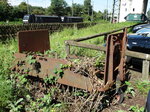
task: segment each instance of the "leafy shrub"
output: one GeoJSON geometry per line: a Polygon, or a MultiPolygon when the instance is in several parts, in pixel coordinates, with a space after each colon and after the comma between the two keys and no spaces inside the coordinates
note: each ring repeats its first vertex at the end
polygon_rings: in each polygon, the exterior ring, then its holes
{"type": "Polygon", "coordinates": [[[11,100],[13,96],[12,95],[12,91],[13,87],[12,86],[11,81],[6,79],[1,76],[0,77],[0,109],[1,109],[7,106],[9,101],[11,100]]]}

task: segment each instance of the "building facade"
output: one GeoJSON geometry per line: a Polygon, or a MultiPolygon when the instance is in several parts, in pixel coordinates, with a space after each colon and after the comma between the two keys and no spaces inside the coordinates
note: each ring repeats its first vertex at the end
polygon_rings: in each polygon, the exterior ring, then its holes
{"type": "Polygon", "coordinates": [[[120,3],[120,11],[119,18],[119,22],[123,22],[126,20],[124,18],[130,13],[142,13],[146,14],[146,12],[148,0],[121,0],[120,3]]]}

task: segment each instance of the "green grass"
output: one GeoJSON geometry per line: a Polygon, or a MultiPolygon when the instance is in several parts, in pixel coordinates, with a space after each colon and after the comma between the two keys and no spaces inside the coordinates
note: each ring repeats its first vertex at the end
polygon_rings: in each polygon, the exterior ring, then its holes
{"type": "Polygon", "coordinates": [[[21,21],[10,21],[8,22],[4,21],[0,21],[0,25],[14,25],[19,24],[23,24],[23,22],[21,21]]]}
{"type": "Polygon", "coordinates": [[[135,85],[135,86],[139,91],[140,93],[146,96],[147,96],[148,92],[150,89],[150,81],[137,81],[135,85]]]}
{"type": "MultiPolygon", "coordinates": [[[[8,103],[13,97],[12,92],[13,94],[13,88],[12,81],[10,79],[10,68],[13,62],[13,53],[16,52],[16,41],[12,40],[9,40],[8,43],[4,44],[1,41],[0,44],[0,83],[1,81],[0,86],[0,110],[3,110],[4,106],[5,107],[9,104],[8,103]]],[[[5,109],[4,110],[5,111],[5,109]]]]}

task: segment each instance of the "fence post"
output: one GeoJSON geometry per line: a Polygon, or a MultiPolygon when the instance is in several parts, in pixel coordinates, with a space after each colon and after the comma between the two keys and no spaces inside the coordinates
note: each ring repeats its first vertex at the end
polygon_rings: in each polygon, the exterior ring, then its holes
{"type": "Polygon", "coordinates": [[[78,23],[74,23],[73,27],[75,28],[73,29],[78,29],[77,24],[78,23]]]}
{"type": "Polygon", "coordinates": [[[149,78],[149,64],[150,64],[148,60],[143,60],[142,73],[142,79],[144,80],[148,80],[149,78]]]}
{"type": "Polygon", "coordinates": [[[65,43],[65,49],[68,56],[70,53],[70,46],[66,40],[65,43]]]}

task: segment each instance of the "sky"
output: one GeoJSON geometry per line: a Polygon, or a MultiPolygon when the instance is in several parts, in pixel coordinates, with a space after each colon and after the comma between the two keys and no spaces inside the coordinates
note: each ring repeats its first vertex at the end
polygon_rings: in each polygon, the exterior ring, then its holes
{"type": "MultiPolygon", "coordinates": [[[[108,9],[110,13],[111,9],[112,11],[113,0],[91,0],[92,2],[93,5],[94,3],[94,10],[97,11],[102,11],[102,12],[106,9],[108,9]]],[[[45,8],[46,7],[50,6],[50,0],[12,0],[8,0],[11,5],[16,6],[14,5],[19,5],[20,3],[24,1],[25,2],[29,1],[28,2],[29,4],[33,6],[40,6],[45,8]]],[[[84,2],[84,0],[65,0],[68,4],[70,7],[72,3],[72,1],[75,3],[83,4],[84,2]]]]}

